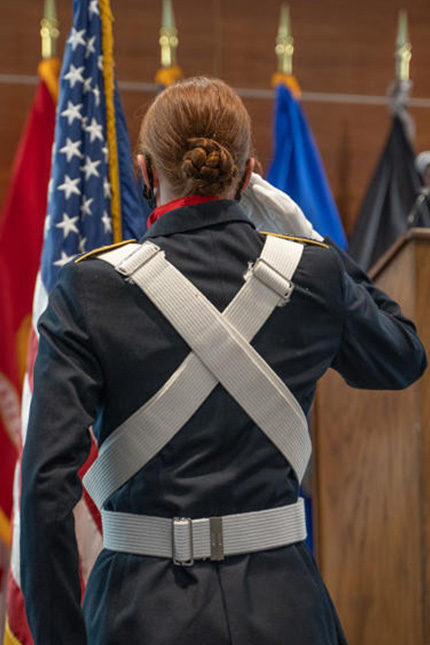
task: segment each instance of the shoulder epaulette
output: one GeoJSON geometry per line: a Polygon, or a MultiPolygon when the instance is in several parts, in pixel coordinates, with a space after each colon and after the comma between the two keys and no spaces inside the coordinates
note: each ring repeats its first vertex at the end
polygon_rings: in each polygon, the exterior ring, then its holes
{"type": "Polygon", "coordinates": [[[104,246],[93,250],[81,256],[75,260],[75,263],[78,263],[88,258],[96,256],[101,253],[112,250],[131,243],[134,243],[138,240],[132,239],[110,245],[104,246]]]}
{"type": "Polygon", "coordinates": [[[326,244],[313,239],[279,234],[270,232],[263,231],[259,231],[259,234],[272,236],[297,242],[302,243],[314,245],[324,248],[329,249],[330,247],[326,244]]]}

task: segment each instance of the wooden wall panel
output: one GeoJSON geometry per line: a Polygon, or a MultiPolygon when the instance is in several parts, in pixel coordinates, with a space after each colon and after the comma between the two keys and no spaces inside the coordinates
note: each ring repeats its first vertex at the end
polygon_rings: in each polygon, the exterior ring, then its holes
{"type": "MultiPolygon", "coordinates": [[[[295,72],[304,91],[384,96],[394,73],[394,44],[399,8],[408,8],[411,39],[413,44],[412,73],[417,97],[430,97],[429,51],[430,3],[419,0],[364,0],[359,3],[349,3],[342,0],[290,0],[295,47],[295,72]]],[[[180,39],[179,61],[186,75],[205,74],[220,76],[235,86],[256,89],[267,89],[276,64],[274,46],[279,17],[280,0],[173,0],[180,39]]],[[[304,106],[324,161],[333,192],[348,232],[352,227],[361,201],[390,125],[387,107],[383,106],[304,102],[304,106]]],[[[158,32],[161,14],[161,0],[111,0],[114,15],[115,53],[118,80],[152,82],[159,63],[158,32]]],[[[20,0],[16,2],[3,2],[0,29],[0,74],[35,75],[40,49],[39,24],[43,1],[20,0]]],[[[32,96],[31,86],[12,86],[1,83],[0,88],[0,206],[3,202],[13,156],[32,96]]],[[[266,168],[270,160],[272,132],[272,100],[253,99],[245,101],[253,117],[257,153],[266,168]]],[[[430,149],[430,107],[411,110],[417,125],[417,149],[430,149]]],[[[123,91],[125,111],[133,142],[138,128],[135,119],[137,107],[146,103],[149,95],[123,91]]],[[[60,43],[61,51],[70,24],[72,0],[57,0],[62,37],[60,43]]]]}

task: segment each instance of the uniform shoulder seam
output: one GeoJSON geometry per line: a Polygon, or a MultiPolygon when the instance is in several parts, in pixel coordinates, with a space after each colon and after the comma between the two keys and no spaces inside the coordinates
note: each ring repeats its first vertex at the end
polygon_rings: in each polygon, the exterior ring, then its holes
{"type": "Polygon", "coordinates": [[[305,238],[280,234],[270,232],[262,231],[258,231],[262,235],[271,236],[296,242],[318,246],[327,249],[331,248],[326,244],[309,238],[305,238]]]}
{"type": "Polygon", "coordinates": [[[97,256],[98,254],[102,253],[124,246],[128,244],[137,242],[136,238],[135,239],[127,240],[117,243],[100,247],[89,252],[81,256],[75,260],[76,265],[77,264],[86,259],[97,256]]]}

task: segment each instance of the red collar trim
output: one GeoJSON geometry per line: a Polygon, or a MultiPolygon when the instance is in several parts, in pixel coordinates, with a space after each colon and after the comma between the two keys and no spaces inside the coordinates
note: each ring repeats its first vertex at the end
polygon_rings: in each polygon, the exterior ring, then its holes
{"type": "Polygon", "coordinates": [[[195,195],[192,195],[174,200],[160,206],[153,210],[149,216],[147,222],[147,229],[149,229],[154,222],[158,220],[161,216],[170,211],[175,210],[184,206],[189,206],[221,199],[219,197],[195,195]]]}

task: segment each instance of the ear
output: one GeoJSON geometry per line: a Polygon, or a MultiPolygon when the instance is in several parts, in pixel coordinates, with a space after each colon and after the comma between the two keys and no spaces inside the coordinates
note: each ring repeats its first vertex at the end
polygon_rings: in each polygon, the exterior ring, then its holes
{"type": "Polygon", "coordinates": [[[151,182],[149,178],[148,169],[147,156],[140,154],[137,157],[137,162],[141,170],[143,178],[145,185],[149,188],[154,188],[159,186],[159,179],[157,170],[151,162],[149,171],[152,175],[153,180],[151,187],[151,182]]]}
{"type": "Polygon", "coordinates": [[[250,157],[246,163],[245,178],[244,184],[243,185],[242,190],[245,190],[250,182],[251,176],[254,170],[255,164],[255,159],[256,158],[250,157]]]}

